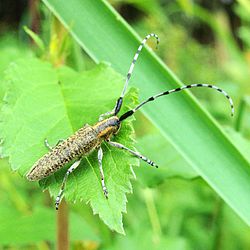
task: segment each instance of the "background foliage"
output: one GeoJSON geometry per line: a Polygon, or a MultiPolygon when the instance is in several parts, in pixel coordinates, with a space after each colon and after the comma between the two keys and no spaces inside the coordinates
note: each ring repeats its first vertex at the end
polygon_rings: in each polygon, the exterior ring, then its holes
{"type": "MultiPolygon", "coordinates": [[[[133,195],[128,195],[127,213],[124,217],[124,226],[126,237],[110,231],[93,213],[89,207],[81,203],[70,204],[70,234],[71,246],[75,249],[172,249],[246,249],[250,248],[248,218],[243,222],[200,177],[200,173],[192,169],[193,163],[189,161],[162,136],[162,131],[143,114],[139,112],[134,123],[136,133],[137,149],[157,162],[161,169],[156,171],[142,163],[140,168],[136,169],[137,180],[133,181],[133,195]]],[[[184,83],[214,82],[228,91],[233,98],[238,108],[235,121],[229,120],[225,100],[209,91],[195,91],[200,100],[232,139],[239,152],[249,159],[249,103],[249,56],[250,42],[249,38],[250,6],[247,1],[226,2],[208,1],[191,2],[183,1],[109,1],[118,12],[122,15],[141,37],[152,31],[160,36],[161,44],[157,53],[184,83]]],[[[17,84],[22,92],[28,86],[19,79],[20,75],[13,73],[13,62],[21,58],[16,65],[30,63],[25,72],[29,77],[35,77],[33,68],[36,63],[31,57],[39,57],[57,66],[65,64],[75,69],[74,74],[66,68],[61,69],[61,75],[68,86],[75,83],[67,80],[68,73],[83,77],[85,70],[96,68],[95,63],[85,53],[95,57],[85,43],[85,52],[79,46],[53,17],[44,4],[37,1],[30,1],[28,6],[24,1],[8,13],[1,10],[0,69],[0,87],[1,107],[6,101],[4,97],[9,84],[17,84]],[[33,43],[21,27],[25,24],[40,36],[33,43]],[[24,11],[17,11],[19,7],[24,11]]],[[[10,171],[10,167],[6,160],[1,160],[0,203],[0,240],[2,247],[51,249],[55,246],[55,233],[53,203],[46,192],[41,194],[36,183],[30,183],[10,171]],[[49,228],[46,221],[52,221],[49,228]],[[35,223],[41,225],[34,228],[35,223]]],[[[70,117],[75,129],[81,126],[87,119],[81,119],[81,114],[89,119],[88,123],[93,123],[98,114],[107,109],[105,106],[95,110],[93,114],[83,113],[87,109],[82,102],[70,117]]],[[[37,146],[32,153],[14,154],[16,164],[20,164],[24,158],[30,160],[44,151],[41,138],[36,140],[37,146]]],[[[247,189],[242,180],[242,192],[238,193],[235,198],[246,197],[244,206],[239,205],[235,212],[242,214],[250,205],[247,189]]],[[[103,103],[113,103],[120,90],[116,89],[113,97],[107,96],[107,102],[98,93],[101,85],[90,90],[97,90],[92,94],[103,103]]],[[[59,137],[71,132],[61,128],[51,132],[52,144],[59,137]]],[[[139,63],[135,70],[138,76],[143,69],[143,63],[151,57],[146,50],[139,63]]],[[[107,80],[105,87],[112,83],[107,76],[115,80],[120,77],[110,69],[101,78],[107,80]]],[[[139,94],[141,98],[154,93],[140,82],[139,94]]],[[[28,148],[31,138],[27,138],[27,133],[21,133],[20,143],[28,148]]],[[[22,147],[11,140],[9,143],[15,152],[22,147]]],[[[126,45],[133,55],[134,51],[133,46],[139,46],[127,41],[126,45]]],[[[29,103],[20,105],[20,113],[25,111],[25,107],[34,108],[29,103]]],[[[183,98],[188,98],[183,96],[169,100],[175,105],[183,98]]],[[[224,187],[227,192],[236,188],[235,183],[224,187]]],[[[228,141],[221,141],[221,147],[228,147],[228,141]]],[[[219,179],[223,179],[224,172],[217,172],[219,179]]],[[[51,187],[52,193],[57,192],[58,187],[51,187]]],[[[116,157],[126,157],[122,154],[115,152],[116,157]]],[[[121,72],[113,62],[110,66],[121,72]]],[[[76,94],[65,91],[70,96],[75,98],[76,94]]],[[[100,53],[108,48],[99,46],[100,53]]],[[[39,78],[49,76],[44,74],[38,75],[39,78]]],[[[118,60],[117,52],[111,51],[118,60]]],[[[86,200],[88,192],[82,194],[86,200]]],[[[52,1],[44,1],[48,6],[52,1]]],[[[120,171],[125,174],[125,166],[120,171]]],[[[73,23],[69,30],[74,30],[73,23]]],[[[20,98],[16,93],[13,98],[20,98]]],[[[119,60],[124,64],[122,56],[119,60]]],[[[38,127],[35,123],[33,131],[38,127]]],[[[112,174],[112,170],[108,170],[108,174],[112,174]]],[[[127,156],[128,161],[134,160],[127,156]]],[[[101,202],[101,196],[96,200],[101,202]]],[[[122,232],[122,226],[117,231],[122,232]]],[[[40,62],[40,69],[44,63],[40,62]]],[[[37,119],[34,115],[31,120],[37,119]]]]}

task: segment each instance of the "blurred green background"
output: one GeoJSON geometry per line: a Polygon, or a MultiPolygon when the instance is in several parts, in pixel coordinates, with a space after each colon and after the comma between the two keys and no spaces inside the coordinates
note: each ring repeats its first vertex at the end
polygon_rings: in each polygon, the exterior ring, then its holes
{"type": "MultiPolygon", "coordinates": [[[[154,159],[160,167],[166,166],[169,171],[148,169],[144,164],[136,170],[137,180],[133,181],[133,195],[128,195],[127,212],[124,217],[125,236],[112,232],[98,217],[93,215],[89,206],[80,204],[69,204],[69,232],[71,249],[229,249],[250,249],[250,229],[221,199],[178,154],[170,144],[161,143],[160,132],[139,112],[134,123],[136,131],[137,149],[154,159]]],[[[159,0],[110,0],[109,2],[134,29],[142,37],[149,33],[154,32],[160,37],[161,41],[157,54],[185,84],[194,83],[213,83],[227,90],[234,100],[236,107],[242,112],[232,122],[224,112],[225,100],[208,91],[197,91],[193,92],[212,115],[228,132],[243,152],[249,153],[250,123],[249,109],[250,77],[250,2],[246,0],[233,1],[229,0],[213,1],[205,0],[189,1],[179,0],[175,1],[159,0]]],[[[56,249],[56,215],[53,204],[47,192],[41,193],[37,183],[31,183],[10,170],[7,160],[2,158],[0,168],[0,249],[56,249]]],[[[40,53],[37,47],[23,29],[24,24],[37,34],[48,45],[51,38],[51,25],[52,15],[42,2],[34,0],[27,1],[1,0],[0,7],[0,97],[3,98],[5,88],[3,78],[3,73],[9,63],[19,58],[40,53]]],[[[60,58],[66,64],[80,71],[93,68],[94,63],[80,47],[71,39],[67,58],[60,58]]]]}

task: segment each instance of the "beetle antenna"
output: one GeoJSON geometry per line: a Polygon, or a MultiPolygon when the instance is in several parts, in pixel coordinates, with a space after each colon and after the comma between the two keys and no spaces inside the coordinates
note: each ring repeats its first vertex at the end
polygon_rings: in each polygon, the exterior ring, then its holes
{"type": "Polygon", "coordinates": [[[122,115],[119,119],[121,121],[125,120],[127,118],[132,115],[145,104],[158,98],[159,97],[166,95],[168,95],[176,92],[181,91],[185,89],[199,87],[205,87],[214,89],[223,94],[229,101],[231,109],[231,116],[233,116],[234,112],[234,106],[232,98],[223,90],[216,86],[208,84],[190,84],[192,85],[187,85],[177,88],[166,91],[153,96],[142,102],[137,106],[133,109],[128,111],[122,115]]]}
{"type": "Polygon", "coordinates": [[[156,50],[160,41],[159,37],[156,34],[152,33],[150,34],[148,34],[143,40],[138,48],[137,52],[135,54],[129,69],[123,89],[120,96],[117,101],[114,110],[114,114],[117,115],[121,108],[123,100],[123,98],[126,92],[128,85],[130,79],[136,62],[141,51],[144,46],[149,38],[151,37],[155,37],[157,39],[157,43],[156,50]]]}

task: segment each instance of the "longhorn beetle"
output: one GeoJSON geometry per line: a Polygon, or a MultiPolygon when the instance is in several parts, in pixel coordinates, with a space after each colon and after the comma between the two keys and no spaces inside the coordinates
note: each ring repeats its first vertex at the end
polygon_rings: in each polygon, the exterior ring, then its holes
{"type": "Polygon", "coordinates": [[[133,109],[126,112],[119,117],[118,114],[122,106],[124,96],[130,79],[136,62],[140,53],[146,42],[151,36],[157,39],[157,46],[159,43],[159,39],[157,35],[153,34],[148,34],[143,40],[134,56],[133,60],[130,66],[123,89],[120,96],[117,101],[113,110],[100,115],[98,122],[92,126],[88,125],[85,125],[77,131],[71,136],[65,140],[60,140],[54,148],[50,146],[47,140],[45,140],[45,146],[51,150],[43,156],[35,163],[26,176],[28,180],[33,181],[40,180],[51,175],[56,171],[63,167],[65,164],[75,160],[75,162],[70,166],[65,175],[59,192],[55,202],[56,209],[58,209],[64,190],[68,176],[79,166],[81,159],[89,154],[96,149],[98,149],[98,160],[101,179],[101,183],[104,195],[108,199],[108,192],[105,183],[102,165],[103,152],[101,146],[102,142],[105,141],[110,145],[117,148],[122,149],[139,158],[154,167],[158,167],[155,163],[139,153],[139,152],[134,151],[119,143],[110,140],[113,135],[117,134],[121,126],[122,121],[123,121],[132,115],[144,105],[162,96],[167,95],[190,88],[201,87],[205,87],[214,89],[220,92],[229,100],[231,108],[232,116],[234,112],[234,108],[232,99],[225,91],[213,85],[207,84],[195,84],[187,85],[166,91],[153,96],[142,102],[133,109]],[[111,117],[104,119],[107,116],[111,117]]]}

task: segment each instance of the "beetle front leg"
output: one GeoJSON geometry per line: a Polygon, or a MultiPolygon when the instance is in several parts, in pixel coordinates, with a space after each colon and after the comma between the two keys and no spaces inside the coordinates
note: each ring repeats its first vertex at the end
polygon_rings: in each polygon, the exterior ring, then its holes
{"type": "Polygon", "coordinates": [[[103,152],[101,146],[98,151],[98,161],[100,172],[101,177],[101,181],[103,192],[106,198],[108,198],[108,193],[105,183],[104,178],[104,174],[103,170],[102,165],[103,152]]]}
{"type": "Polygon", "coordinates": [[[113,115],[115,114],[115,110],[114,109],[111,111],[109,111],[105,113],[100,115],[99,117],[99,121],[102,121],[106,116],[113,115]]]}

